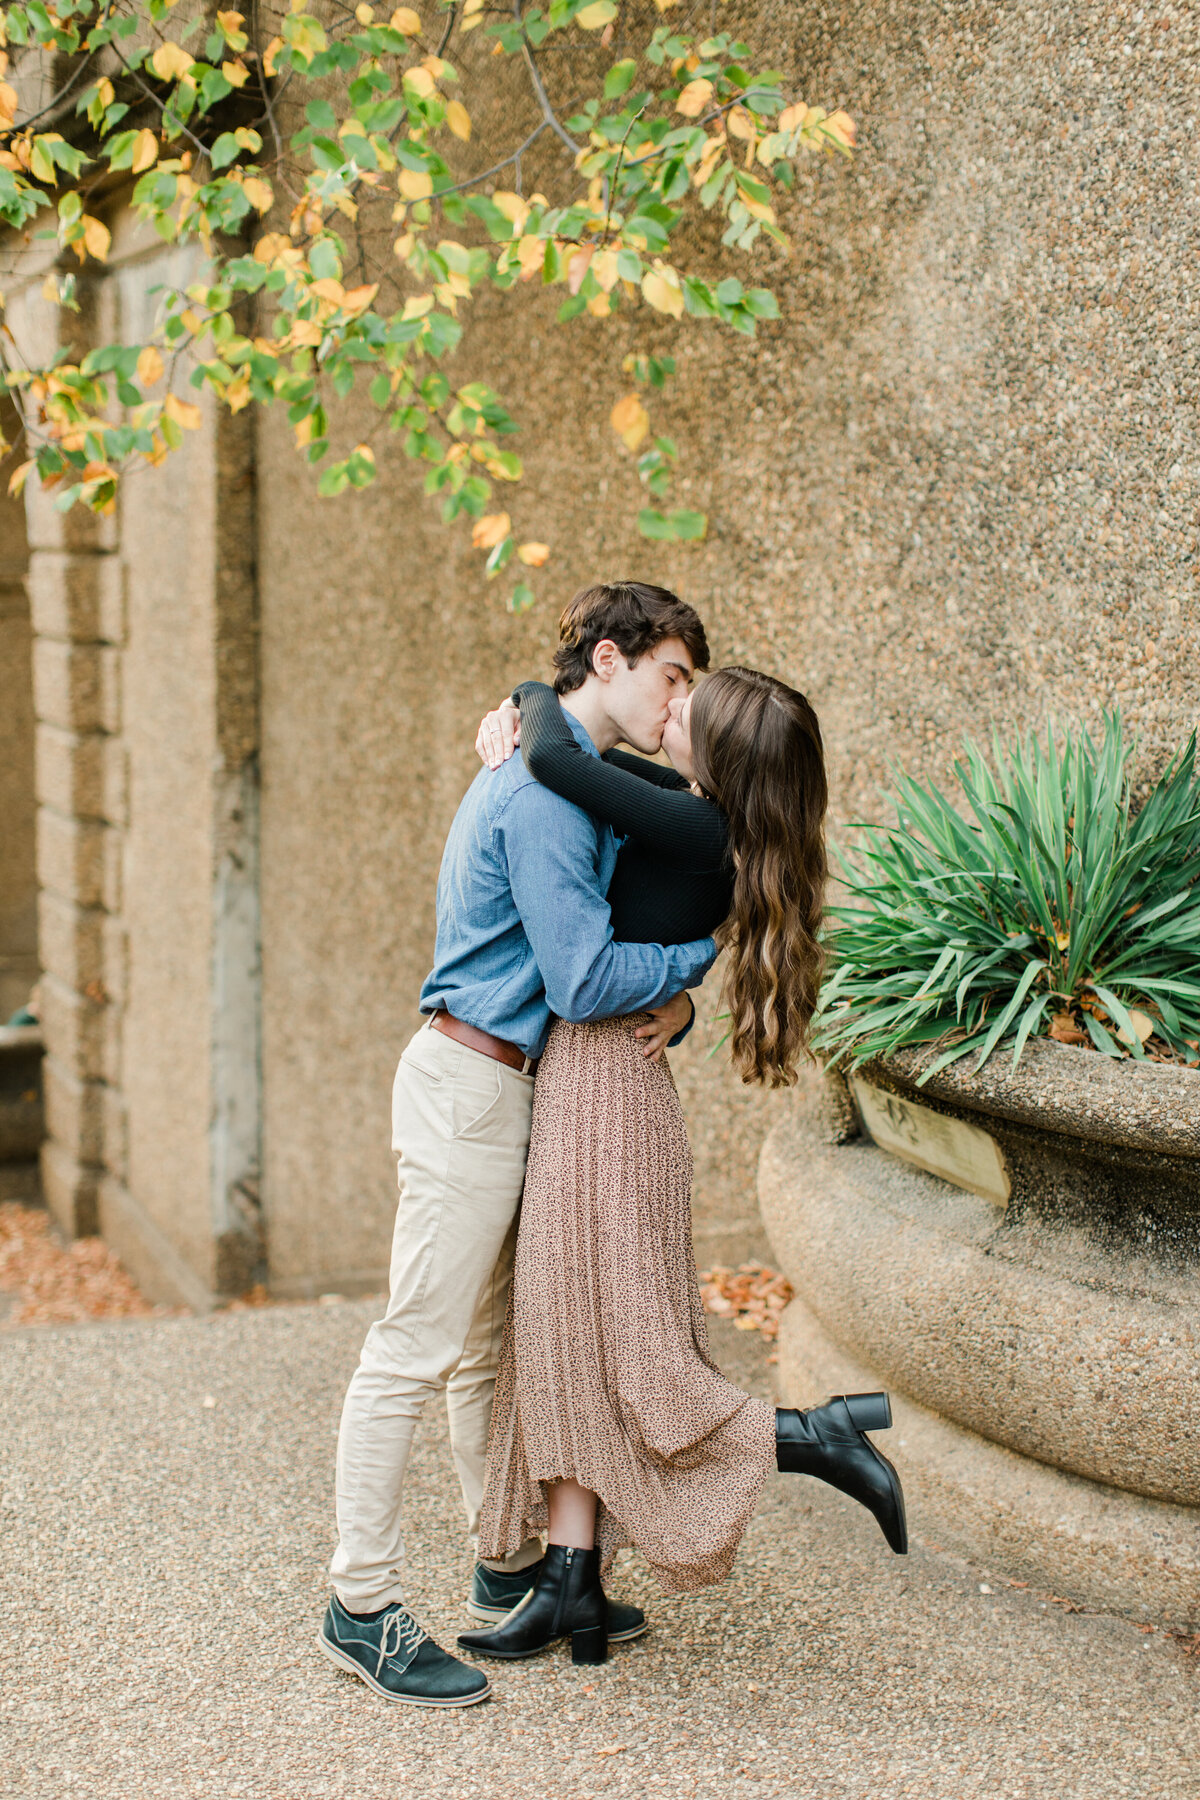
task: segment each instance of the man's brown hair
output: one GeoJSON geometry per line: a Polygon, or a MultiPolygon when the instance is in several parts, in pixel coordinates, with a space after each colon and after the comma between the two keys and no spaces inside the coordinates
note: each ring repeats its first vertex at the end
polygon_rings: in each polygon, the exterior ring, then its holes
{"type": "Polygon", "coordinates": [[[612,640],[630,665],[667,638],[678,637],[686,646],[698,671],[708,669],[709,652],[703,624],[695,610],[668,589],[641,582],[623,581],[582,587],[565,607],[559,621],[560,642],[554,656],[554,688],[561,696],[579,689],[593,671],[592,658],[596,646],[603,640],[612,640]]]}

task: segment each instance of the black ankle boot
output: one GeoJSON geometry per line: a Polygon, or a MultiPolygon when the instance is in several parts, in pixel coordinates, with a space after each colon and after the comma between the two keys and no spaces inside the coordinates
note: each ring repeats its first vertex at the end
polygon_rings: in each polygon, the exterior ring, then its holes
{"type": "Polygon", "coordinates": [[[835,1396],[822,1406],[803,1410],[781,1409],[776,1410],[777,1466],[782,1471],[804,1473],[828,1483],[862,1504],[874,1515],[891,1548],[899,1555],[907,1552],[907,1531],[902,1487],[895,1469],[862,1434],[891,1427],[891,1407],[886,1393],[835,1396]]]}
{"type": "Polygon", "coordinates": [[[520,1660],[539,1654],[567,1634],[571,1635],[572,1661],[578,1664],[600,1664],[607,1660],[607,1603],[599,1578],[599,1552],[550,1544],[528,1600],[516,1608],[504,1623],[492,1631],[475,1631],[459,1634],[458,1643],[474,1653],[506,1660],[520,1660]]]}

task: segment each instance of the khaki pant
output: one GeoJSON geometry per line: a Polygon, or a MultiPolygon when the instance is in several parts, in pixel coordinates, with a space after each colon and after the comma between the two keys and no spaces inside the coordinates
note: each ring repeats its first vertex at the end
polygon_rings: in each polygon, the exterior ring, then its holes
{"type": "MultiPolygon", "coordinates": [[[[393,1239],[388,1310],[370,1329],[345,1399],[338,1441],[336,1506],[339,1541],[330,1569],[334,1589],[349,1611],[368,1612],[402,1599],[400,1511],[405,1471],[418,1420],[430,1395],[446,1389],[451,1443],[473,1538],[483,1495],[492,1398],[511,1282],[518,1209],[529,1142],[533,1079],[460,1044],[426,1024],[411,1040],[400,1059],[393,1090],[393,1148],[399,1159],[400,1194],[393,1239]]],[[[508,1567],[522,1568],[542,1553],[535,1539],[508,1559],[508,1567]]]]}

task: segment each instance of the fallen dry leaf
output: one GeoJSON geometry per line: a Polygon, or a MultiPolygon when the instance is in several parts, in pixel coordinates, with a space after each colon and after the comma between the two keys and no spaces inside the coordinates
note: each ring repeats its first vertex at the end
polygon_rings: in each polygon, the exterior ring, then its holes
{"type": "Polygon", "coordinates": [[[783,1275],[759,1264],[743,1264],[735,1271],[719,1265],[699,1275],[701,1299],[706,1311],[730,1319],[738,1330],[757,1330],[772,1341],[778,1334],[780,1315],[793,1296],[793,1290],[783,1275]]]}

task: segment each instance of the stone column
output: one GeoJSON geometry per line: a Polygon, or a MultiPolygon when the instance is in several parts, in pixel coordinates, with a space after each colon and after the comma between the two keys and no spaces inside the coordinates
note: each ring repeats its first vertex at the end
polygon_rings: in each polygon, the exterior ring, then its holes
{"type": "MultiPolygon", "coordinates": [[[[33,693],[36,722],[36,849],[42,1021],[47,1050],[43,1066],[47,1135],[41,1157],[43,1196],[61,1227],[72,1236],[96,1231],[98,1190],[105,1159],[106,1095],[118,1063],[123,950],[120,923],[121,834],[125,805],[120,701],[121,581],[114,522],[76,509],[64,515],[34,479],[27,487],[28,584],[33,638],[33,693]]],[[[19,343],[40,357],[54,347],[61,317],[39,297],[40,270],[32,269],[28,286],[8,305],[19,343]]],[[[85,347],[95,330],[102,291],[97,283],[81,283],[82,313],[71,322],[85,347]]]]}
{"type": "MultiPolygon", "coordinates": [[[[259,1188],[258,678],[253,429],[248,416],[231,417],[185,385],[186,368],[177,375],[181,394],[200,401],[205,422],[164,465],[128,476],[112,516],[59,510],[33,479],[27,493],[37,726],[38,868],[46,1057],[47,1140],[41,1157],[46,1201],[67,1233],[101,1232],[151,1297],[201,1308],[244,1290],[265,1271],[259,1188]]],[[[185,284],[201,274],[196,251],[162,247],[127,213],[115,212],[109,268],[87,286],[79,318],[66,317],[76,350],[111,341],[140,342],[152,331],[159,284],[185,284]]],[[[63,316],[40,299],[40,270],[17,300],[20,332],[40,358],[63,316]]]]}

